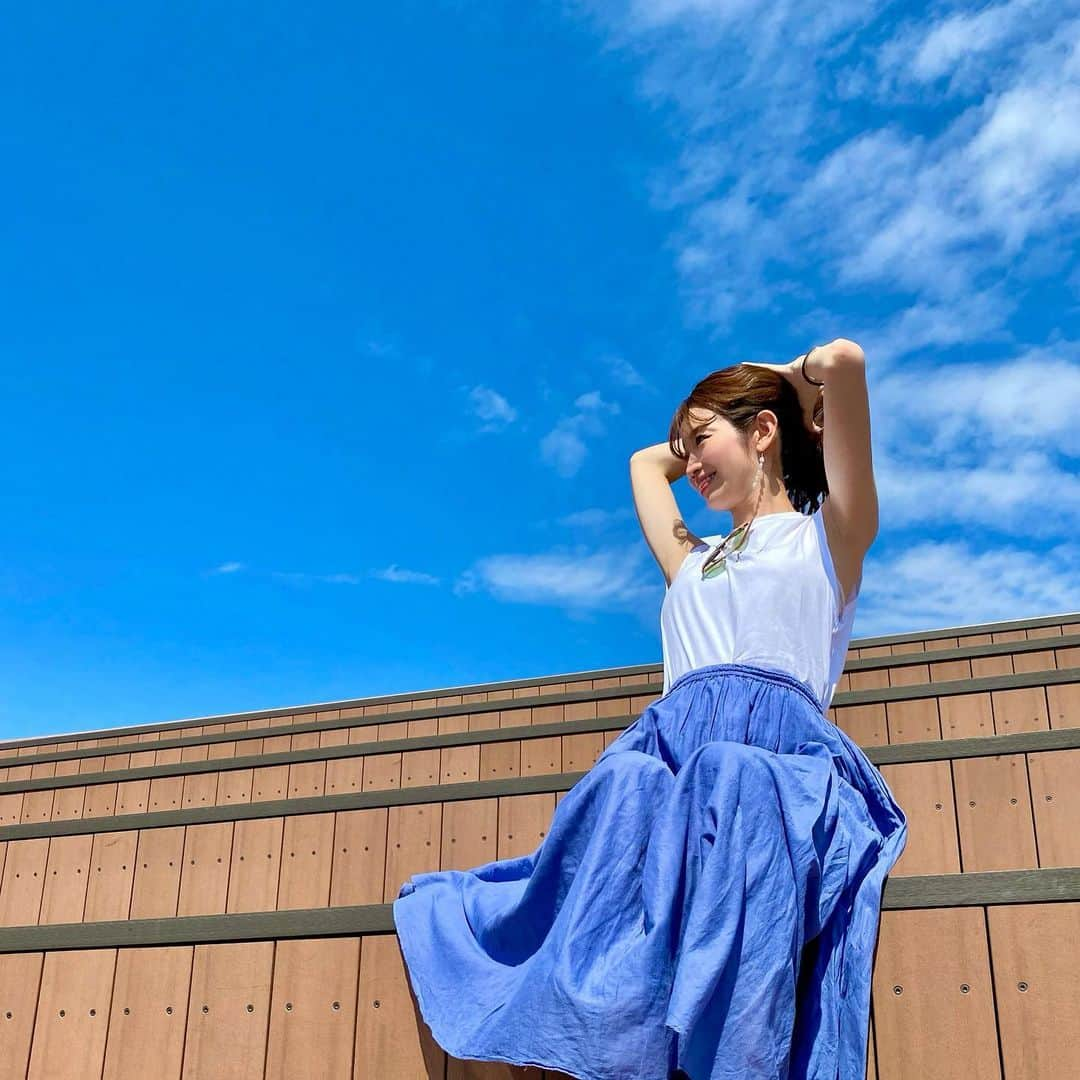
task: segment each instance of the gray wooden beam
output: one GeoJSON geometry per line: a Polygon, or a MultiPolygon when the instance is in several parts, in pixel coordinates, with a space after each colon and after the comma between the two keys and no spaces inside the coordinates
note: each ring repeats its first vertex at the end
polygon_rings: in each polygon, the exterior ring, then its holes
{"type": "MultiPolygon", "coordinates": [[[[199,944],[394,933],[392,904],[379,904],[267,912],[60,924],[0,928],[0,954],[77,949],[199,944]]],[[[882,910],[904,910],[944,907],[1073,901],[1080,900],[1080,868],[1063,868],[887,878],[882,896],[882,910]]]]}

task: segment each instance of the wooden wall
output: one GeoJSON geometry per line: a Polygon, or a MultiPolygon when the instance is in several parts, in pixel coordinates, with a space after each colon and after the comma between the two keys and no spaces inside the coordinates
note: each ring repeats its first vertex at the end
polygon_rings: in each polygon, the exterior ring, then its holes
{"type": "MultiPolygon", "coordinates": [[[[407,695],[0,744],[0,1080],[10,1077],[145,1077],[212,1078],[555,1077],[556,1073],[447,1058],[418,1019],[388,911],[403,879],[422,870],[460,868],[530,852],[540,843],[557,803],[628,723],[660,692],[661,669],[649,666],[407,695]]],[[[829,714],[877,763],[909,817],[909,844],[887,882],[874,975],[868,1078],[1031,1078],[1080,1075],[1080,968],[1072,942],[1080,939],[1080,795],[1080,616],[1056,617],[854,641],[829,714]]]]}

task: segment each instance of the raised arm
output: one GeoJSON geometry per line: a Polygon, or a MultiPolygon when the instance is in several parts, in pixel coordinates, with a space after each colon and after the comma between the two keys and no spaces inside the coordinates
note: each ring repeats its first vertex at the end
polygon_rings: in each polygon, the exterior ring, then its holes
{"type": "Polygon", "coordinates": [[[685,462],[673,455],[665,442],[637,450],[630,458],[630,476],[635,509],[645,539],[664,576],[666,583],[670,585],[689,550],[701,540],[689,531],[678,508],[671,485],[685,473],[685,462]]]}

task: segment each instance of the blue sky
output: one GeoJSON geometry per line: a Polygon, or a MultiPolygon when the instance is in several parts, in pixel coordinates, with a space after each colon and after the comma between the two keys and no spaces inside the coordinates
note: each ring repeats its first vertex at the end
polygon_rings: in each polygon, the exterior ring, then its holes
{"type": "MultiPolygon", "coordinates": [[[[383,6],[272,4],[22,6],[1,40],[5,229],[0,361],[5,519],[0,545],[0,737],[16,737],[660,660],[658,610],[664,587],[633,516],[626,459],[638,447],[663,440],[673,406],[705,372],[746,359],[778,363],[837,335],[859,340],[867,355],[881,530],[865,564],[855,637],[1078,609],[1079,437],[1080,5],[1032,1],[920,7],[663,0],[522,3],[400,2],[383,6]]],[[[724,532],[731,518],[707,513],[683,480],[675,495],[697,532],[724,532]]]]}

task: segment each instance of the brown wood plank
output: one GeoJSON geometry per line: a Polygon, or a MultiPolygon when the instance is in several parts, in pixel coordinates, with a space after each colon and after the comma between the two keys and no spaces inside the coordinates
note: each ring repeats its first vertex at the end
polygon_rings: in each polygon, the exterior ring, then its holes
{"type": "Polygon", "coordinates": [[[22,816],[22,805],[24,798],[24,792],[14,792],[0,795],[0,825],[18,824],[21,820],[22,816]]]}
{"type": "Polygon", "coordinates": [[[1077,963],[1076,944],[1080,939],[1080,903],[1050,903],[994,906],[987,908],[1002,1050],[1006,1077],[1022,1077],[1026,1080],[1051,1080],[1080,1076],[1080,967],[1077,963]]]}
{"type": "Polygon", "coordinates": [[[229,878],[227,909],[229,913],[276,910],[281,864],[281,855],[285,822],[283,818],[276,817],[235,821],[235,827],[229,878]]]}
{"type": "Polygon", "coordinates": [[[443,820],[440,865],[431,869],[452,869],[467,870],[495,860],[497,856],[498,824],[498,799],[489,798],[476,800],[451,802],[443,804],[443,820]]]}
{"type": "Polygon", "coordinates": [[[40,838],[8,841],[3,877],[0,881],[0,926],[37,925],[40,911],[50,838],[40,838]]]}
{"type": "Polygon", "coordinates": [[[431,748],[402,754],[402,788],[412,787],[428,786],[440,782],[440,748],[431,748]]]}
{"type": "MultiPolygon", "coordinates": [[[[133,831],[97,834],[93,836],[89,876],[83,919],[87,921],[102,921],[140,917],[132,908],[133,884],[138,874],[137,852],[140,846],[140,833],[133,831]]],[[[174,905],[167,914],[176,914],[174,905]]]]}
{"type": "Polygon", "coordinates": [[[1001,1080],[992,986],[983,907],[890,911],[882,912],[872,983],[878,1073],[881,1080],[1001,1080]]]}
{"type": "Polygon", "coordinates": [[[549,793],[504,797],[499,797],[499,837],[497,858],[504,859],[529,854],[535,850],[543,840],[555,808],[554,794],[549,793]]]}
{"type": "Polygon", "coordinates": [[[937,698],[930,697],[904,701],[890,701],[886,703],[886,709],[890,743],[895,744],[940,739],[942,735],[937,698]]]}
{"type": "Polygon", "coordinates": [[[179,809],[182,805],[183,788],[184,776],[171,776],[155,778],[151,782],[149,797],[147,807],[151,811],[158,811],[179,809]]]}
{"type": "Polygon", "coordinates": [[[278,941],[276,949],[267,1051],[266,1080],[321,1080],[351,1076],[353,1069],[360,946],[359,938],[295,939],[278,941]]]}
{"type": "Polygon", "coordinates": [[[327,762],[326,777],[326,793],[331,794],[343,794],[354,793],[362,790],[363,757],[331,760],[327,762]]]}
{"type": "Polygon", "coordinates": [[[299,762],[289,766],[288,797],[293,798],[301,798],[321,796],[325,793],[326,777],[326,760],[321,761],[299,762]]]}
{"type": "Polygon", "coordinates": [[[885,765],[879,770],[908,819],[908,840],[904,851],[891,871],[890,876],[955,873],[961,870],[952,774],[949,761],[935,762],[915,762],[902,765],[885,765]]]}
{"type": "Polygon", "coordinates": [[[251,802],[254,773],[254,769],[238,769],[221,772],[217,790],[217,805],[230,805],[247,804],[251,802]]]}
{"type": "Polygon", "coordinates": [[[1035,839],[1025,754],[1011,754],[992,757],[961,759],[952,762],[956,788],[957,816],[961,842],[962,868],[965,872],[1017,869],[1036,866],[1035,839]]]}
{"type": "Polygon", "coordinates": [[[439,868],[437,864],[441,852],[442,804],[424,804],[409,806],[394,806],[389,808],[387,832],[387,852],[383,901],[390,902],[397,898],[401,883],[414,873],[439,868]]]}
{"type": "Polygon", "coordinates": [[[146,779],[118,782],[116,788],[116,800],[115,811],[116,815],[143,813],[147,812],[150,806],[151,780],[146,779]]]}
{"type": "Polygon", "coordinates": [[[25,1080],[29,1062],[44,955],[41,951],[0,955],[0,1080],[25,1080]]]}
{"type": "Polygon", "coordinates": [[[102,1080],[144,1080],[151,1071],[155,1080],[180,1080],[184,1047],[193,957],[193,946],[122,949],[118,951],[102,1080]]]}
{"type": "Polygon", "coordinates": [[[358,904],[382,903],[384,894],[383,884],[386,853],[388,807],[337,812],[336,819],[330,901],[331,907],[358,904]]]}
{"type": "Polygon", "coordinates": [[[184,1080],[263,1080],[275,943],[267,941],[195,946],[183,1067],[184,1080]]]}
{"type": "Polygon", "coordinates": [[[401,752],[396,753],[371,755],[364,758],[363,790],[385,790],[401,788],[401,752]]]}
{"type": "Polygon", "coordinates": [[[562,761],[562,737],[554,737],[523,740],[520,744],[521,775],[523,776],[563,772],[562,761]]]}
{"type": "Polygon", "coordinates": [[[419,1080],[423,1078],[444,1080],[446,1067],[446,1054],[435,1042],[419,1011],[406,972],[397,937],[391,934],[366,936],[362,939],[361,950],[353,1080],[419,1080]]]}
{"type": "Polygon", "coordinates": [[[190,915],[224,913],[226,908],[234,822],[225,822],[186,826],[184,849],[177,914],[181,916],[190,915]]]}
{"type": "Polygon", "coordinates": [[[1000,734],[1008,734],[1023,731],[1048,730],[1050,726],[1045,687],[1030,687],[1010,690],[991,691],[995,720],[995,733],[1000,734]]]}
{"type": "Polygon", "coordinates": [[[46,870],[42,901],[38,922],[42,924],[82,922],[85,907],[91,861],[93,834],[51,837],[46,870]]]}
{"type": "Polygon", "coordinates": [[[139,837],[135,879],[132,891],[130,918],[134,919],[155,918],[170,918],[176,915],[183,862],[185,826],[141,830],[139,837]]]}
{"type": "Polygon", "coordinates": [[[21,821],[27,823],[48,821],[52,820],[54,789],[27,791],[24,796],[21,821]]]}
{"type": "Polygon", "coordinates": [[[182,806],[187,807],[193,807],[212,806],[217,804],[217,789],[220,773],[196,773],[184,777],[182,796],[182,806]]]}
{"type": "Polygon", "coordinates": [[[84,807],[83,817],[89,818],[112,816],[115,812],[118,785],[114,783],[89,785],[85,790],[84,807]]]}
{"type": "Polygon", "coordinates": [[[45,956],[27,1080],[101,1080],[117,950],[109,948],[52,952],[45,956]]]}
{"type": "Polygon", "coordinates": [[[323,907],[329,904],[330,882],[333,859],[335,813],[292,816],[285,819],[281,861],[281,878],[278,891],[277,910],[323,907]]]}
{"type": "Polygon", "coordinates": [[[880,703],[839,707],[831,707],[828,711],[829,719],[844,731],[861,747],[888,745],[889,741],[888,723],[884,704],[880,703]]]}
{"type": "MultiPolygon", "coordinates": [[[[1048,708],[1051,721],[1051,727],[1055,729],[1080,727],[1080,683],[1062,683],[1047,687],[1048,708]]],[[[1080,664],[1080,649],[1076,649],[1070,665],[1080,664]]]]}
{"type": "Polygon", "coordinates": [[[943,697],[938,700],[942,721],[942,732],[945,738],[968,738],[995,735],[993,712],[990,695],[985,693],[977,693],[943,697]]]}
{"type": "Polygon", "coordinates": [[[1076,782],[1080,774],[1080,749],[1067,749],[1050,752],[1028,753],[1027,757],[1038,842],[1039,866],[1044,867],[1080,866],[1080,785],[1076,782]]]}
{"type": "Polygon", "coordinates": [[[289,765],[280,765],[254,768],[251,802],[278,800],[285,798],[288,786],[289,765]]]}

